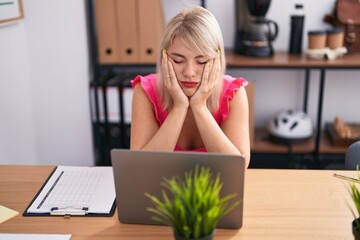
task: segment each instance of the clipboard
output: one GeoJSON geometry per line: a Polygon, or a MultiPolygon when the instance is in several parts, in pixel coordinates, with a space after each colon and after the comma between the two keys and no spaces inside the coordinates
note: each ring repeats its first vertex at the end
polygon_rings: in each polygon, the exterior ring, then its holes
{"type": "Polygon", "coordinates": [[[61,166],[57,166],[51,173],[40,189],[34,197],[23,213],[23,216],[90,216],[109,217],[113,216],[116,208],[114,179],[112,167],[83,167],[61,166]],[[57,196],[61,196],[61,201],[57,201],[57,196]],[[76,191],[81,187],[82,191],[76,191]]]}

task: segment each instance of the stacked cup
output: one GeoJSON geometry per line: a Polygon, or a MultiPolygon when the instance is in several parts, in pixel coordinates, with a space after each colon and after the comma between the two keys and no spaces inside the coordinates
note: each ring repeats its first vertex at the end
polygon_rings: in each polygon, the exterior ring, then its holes
{"type": "Polygon", "coordinates": [[[327,30],[327,38],[326,43],[328,48],[333,49],[341,48],[343,47],[344,33],[342,29],[338,28],[333,28],[335,29],[331,29],[327,30]]]}
{"type": "Polygon", "coordinates": [[[316,49],[321,50],[326,48],[326,42],[327,40],[326,31],[309,31],[308,34],[308,45],[309,49],[316,49]]]}
{"type": "Polygon", "coordinates": [[[338,28],[335,28],[324,31],[322,30],[314,31],[308,31],[308,48],[306,52],[307,57],[313,59],[325,59],[323,58],[331,59],[335,59],[340,57],[347,52],[346,48],[343,45],[344,34],[342,29],[338,28]]]}

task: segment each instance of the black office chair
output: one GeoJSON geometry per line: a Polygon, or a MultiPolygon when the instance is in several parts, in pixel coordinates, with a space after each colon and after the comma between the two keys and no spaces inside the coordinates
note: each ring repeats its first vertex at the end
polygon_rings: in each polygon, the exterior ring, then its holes
{"type": "Polygon", "coordinates": [[[356,170],[358,163],[360,169],[360,140],[359,140],[350,145],[348,149],[347,150],[345,158],[345,169],[348,170],[356,170]]]}

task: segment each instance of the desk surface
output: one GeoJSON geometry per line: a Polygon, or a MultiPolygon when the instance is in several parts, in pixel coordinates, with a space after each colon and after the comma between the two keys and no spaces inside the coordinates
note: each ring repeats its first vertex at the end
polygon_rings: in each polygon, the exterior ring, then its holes
{"type": "Polygon", "coordinates": [[[230,68],[235,68],[239,67],[248,68],[329,68],[344,68],[348,69],[353,68],[360,68],[360,53],[352,54],[346,54],[341,58],[333,60],[317,60],[309,59],[304,55],[291,55],[286,52],[276,51],[273,56],[269,57],[262,58],[258,57],[252,57],[236,54],[231,51],[227,51],[226,56],[227,66],[230,68]]]}
{"type": "MultiPolygon", "coordinates": [[[[276,239],[353,239],[351,228],[352,216],[345,202],[352,204],[343,180],[333,177],[334,172],[350,176],[357,175],[352,171],[300,170],[278,170],[248,169],[246,173],[243,228],[237,230],[217,229],[215,239],[276,239]]],[[[50,166],[16,166],[0,165],[0,204],[20,212],[18,216],[0,224],[0,233],[55,233],[72,234],[72,240],[85,239],[120,239],[124,240],[137,239],[172,239],[172,233],[170,228],[165,226],[153,226],[121,224],[118,220],[116,214],[112,217],[74,217],[67,219],[60,217],[22,217],[23,212],[44,182],[54,167],[50,166]]]]}

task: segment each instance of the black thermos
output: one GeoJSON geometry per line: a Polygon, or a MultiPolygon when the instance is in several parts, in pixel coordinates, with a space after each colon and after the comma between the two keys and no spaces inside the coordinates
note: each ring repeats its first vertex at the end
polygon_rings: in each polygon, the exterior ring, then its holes
{"type": "Polygon", "coordinates": [[[301,4],[295,4],[295,10],[293,14],[291,16],[291,30],[290,34],[289,51],[290,54],[300,54],[302,50],[303,29],[304,25],[304,18],[303,5],[301,4]]]}

